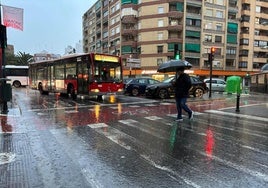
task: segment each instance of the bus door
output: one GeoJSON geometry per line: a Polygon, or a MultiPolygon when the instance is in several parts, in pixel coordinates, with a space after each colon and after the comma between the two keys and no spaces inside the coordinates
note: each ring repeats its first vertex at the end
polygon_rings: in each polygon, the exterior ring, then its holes
{"type": "Polygon", "coordinates": [[[89,76],[88,71],[89,71],[87,67],[87,61],[81,61],[77,63],[77,85],[78,83],[77,88],[77,94],[87,94],[87,96],[89,92],[88,89],[88,74],[89,76]]]}

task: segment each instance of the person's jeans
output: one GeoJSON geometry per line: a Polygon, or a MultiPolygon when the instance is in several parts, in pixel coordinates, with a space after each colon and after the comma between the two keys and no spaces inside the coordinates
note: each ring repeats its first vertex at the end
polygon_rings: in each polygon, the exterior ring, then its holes
{"type": "Polygon", "coordinates": [[[178,115],[177,114],[177,119],[182,119],[182,109],[187,112],[189,116],[190,116],[192,112],[186,104],[187,100],[187,98],[176,98],[176,104],[178,115]]]}

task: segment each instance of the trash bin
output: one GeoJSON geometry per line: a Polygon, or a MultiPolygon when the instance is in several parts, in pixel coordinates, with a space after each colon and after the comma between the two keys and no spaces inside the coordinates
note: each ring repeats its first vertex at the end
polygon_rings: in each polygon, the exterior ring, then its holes
{"type": "Polygon", "coordinates": [[[226,88],[225,89],[227,93],[235,93],[237,94],[236,111],[237,112],[241,111],[239,109],[240,99],[240,95],[242,92],[242,81],[241,77],[237,76],[230,76],[232,77],[228,77],[227,80],[226,88]]]}
{"type": "Polygon", "coordinates": [[[0,79],[0,102],[4,102],[11,101],[12,97],[12,89],[11,84],[5,82],[9,79],[0,79]]]}
{"type": "Polygon", "coordinates": [[[242,92],[242,81],[241,77],[237,76],[230,76],[232,77],[228,77],[227,80],[225,91],[228,93],[234,93],[241,94],[242,92]]]}

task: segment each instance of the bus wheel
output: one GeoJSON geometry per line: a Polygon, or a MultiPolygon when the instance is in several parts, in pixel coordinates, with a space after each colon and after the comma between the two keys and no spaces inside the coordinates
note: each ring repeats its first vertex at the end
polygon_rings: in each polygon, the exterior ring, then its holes
{"type": "Polygon", "coordinates": [[[14,87],[17,88],[21,87],[21,83],[18,81],[14,81],[13,84],[14,87]]]}
{"type": "Polygon", "coordinates": [[[69,97],[70,95],[72,99],[76,99],[76,96],[74,88],[72,85],[69,85],[68,87],[68,91],[67,92],[69,97]]]}

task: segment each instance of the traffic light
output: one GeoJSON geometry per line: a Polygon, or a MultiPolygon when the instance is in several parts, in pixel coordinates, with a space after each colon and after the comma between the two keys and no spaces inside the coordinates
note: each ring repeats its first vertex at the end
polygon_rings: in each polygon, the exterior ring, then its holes
{"type": "Polygon", "coordinates": [[[211,53],[210,57],[211,55],[210,60],[213,61],[214,60],[214,56],[216,49],[213,47],[211,47],[211,51],[210,55],[211,53]]]}
{"type": "Polygon", "coordinates": [[[179,60],[181,58],[179,49],[178,48],[178,44],[174,44],[174,59],[179,60]]]}
{"type": "Polygon", "coordinates": [[[179,60],[180,58],[180,51],[176,51],[174,55],[174,59],[179,60]]]}

